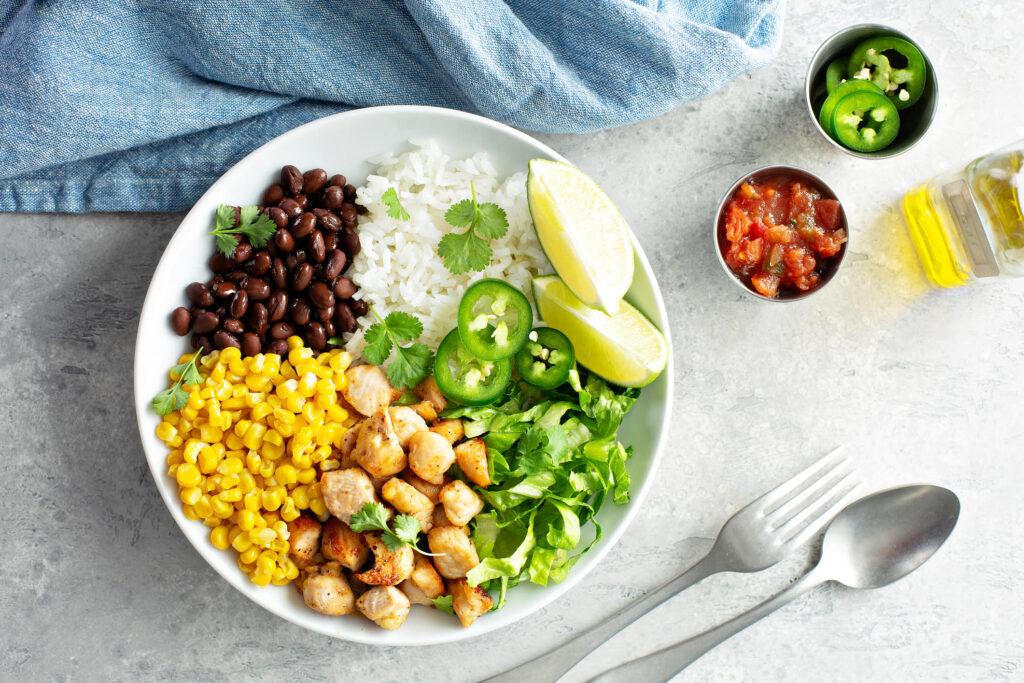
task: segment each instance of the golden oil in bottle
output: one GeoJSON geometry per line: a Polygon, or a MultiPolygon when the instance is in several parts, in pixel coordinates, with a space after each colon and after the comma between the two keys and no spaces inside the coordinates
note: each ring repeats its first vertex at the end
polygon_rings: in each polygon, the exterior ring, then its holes
{"type": "Polygon", "coordinates": [[[902,201],[902,208],[910,236],[926,274],[936,284],[943,287],[957,287],[972,281],[998,277],[1024,275],[1024,216],[1022,204],[1024,187],[1024,140],[970,163],[962,172],[935,178],[907,192],[902,201]]]}

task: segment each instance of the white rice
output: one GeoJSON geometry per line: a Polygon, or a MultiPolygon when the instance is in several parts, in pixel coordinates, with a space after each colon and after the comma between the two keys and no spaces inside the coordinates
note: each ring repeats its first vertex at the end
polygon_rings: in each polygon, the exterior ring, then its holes
{"type": "MultiPolygon", "coordinates": [[[[381,317],[398,310],[419,317],[425,328],[420,340],[433,349],[456,324],[457,306],[468,285],[484,277],[503,279],[523,291],[532,302],[531,279],[536,275],[553,271],[536,237],[527,204],[525,174],[520,172],[502,180],[484,151],[465,159],[450,159],[433,140],[409,140],[415,148],[404,154],[371,160],[379,166],[357,193],[357,202],[369,211],[361,219],[358,227],[362,248],[348,274],[360,288],[355,297],[368,301],[381,317]],[[510,225],[506,236],[490,241],[494,255],[485,271],[455,275],[448,271],[436,250],[440,240],[447,232],[466,229],[451,227],[443,217],[452,204],[471,197],[471,179],[479,202],[493,202],[504,208],[510,225]],[[382,194],[393,186],[410,218],[404,221],[391,218],[380,200],[382,194]]],[[[363,331],[376,320],[370,315],[359,319],[360,326],[346,345],[348,350],[358,358],[364,348],[363,331]]]]}

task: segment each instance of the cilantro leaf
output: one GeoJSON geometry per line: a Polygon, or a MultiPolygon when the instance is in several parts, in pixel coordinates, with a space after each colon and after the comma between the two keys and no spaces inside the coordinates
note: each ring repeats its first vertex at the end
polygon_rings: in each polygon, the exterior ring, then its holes
{"type": "Polygon", "coordinates": [[[402,341],[410,341],[416,339],[423,331],[423,326],[420,320],[410,314],[396,311],[388,314],[384,321],[387,328],[396,339],[402,341]]]}
{"type": "Polygon", "coordinates": [[[220,204],[217,209],[215,215],[214,227],[210,234],[214,235],[216,239],[216,248],[227,257],[232,257],[238,245],[237,234],[245,235],[253,247],[260,248],[265,246],[276,231],[276,224],[254,204],[238,208],[224,204],[220,204]],[[238,216],[238,222],[236,226],[236,211],[238,216]]]}
{"type": "Polygon", "coordinates": [[[371,325],[364,334],[364,339],[366,343],[364,354],[367,359],[371,364],[378,365],[382,365],[390,355],[392,350],[393,344],[391,336],[389,335],[386,322],[382,322],[371,325]]]}
{"type": "Polygon", "coordinates": [[[475,200],[470,199],[466,199],[451,205],[445,214],[445,220],[451,225],[457,227],[464,227],[469,225],[473,221],[476,209],[476,205],[475,200]]]}
{"type": "Polygon", "coordinates": [[[176,383],[176,385],[158,393],[153,399],[151,404],[154,410],[157,414],[162,416],[181,409],[187,404],[188,398],[188,393],[183,390],[176,383]]]}
{"type": "Polygon", "coordinates": [[[367,531],[388,531],[387,513],[385,507],[380,503],[366,503],[359,511],[352,515],[348,526],[354,531],[359,533],[367,531]]]}
{"type": "Polygon", "coordinates": [[[235,224],[235,207],[225,204],[220,204],[216,210],[215,217],[214,231],[225,230],[233,228],[235,224]]]}
{"type": "Polygon", "coordinates": [[[381,200],[387,208],[387,212],[390,217],[399,220],[408,220],[410,215],[401,204],[395,187],[390,187],[381,195],[381,200]]]}
{"type": "Polygon", "coordinates": [[[238,245],[238,240],[234,235],[230,234],[215,233],[215,243],[216,249],[229,258],[232,258],[238,245]]]}
{"type": "Polygon", "coordinates": [[[415,546],[417,541],[420,528],[419,522],[416,518],[409,515],[402,514],[395,517],[393,521],[394,531],[387,531],[382,536],[382,540],[387,548],[392,551],[396,550],[403,545],[415,546]]]}
{"type": "Polygon", "coordinates": [[[403,389],[415,386],[428,375],[433,363],[434,354],[427,346],[421,343],[416,343],[407,347],[395,346],[396,353],[391,363],[387,366],[386,371],[390,381],[396,388],[403,389]]]}
{"type": "Polygon", "coordinates": [[[492,203],[486,203],[479,205],[476,219],[474,225],[474,230],[477,235],[484,238],[499,238],[503,236],[507,233],[508,225],[507,217],[505,211],[499,205],[492,203]]]}
{"type": "Polygon", "coordinates": [[[445,595],[432,599],[433,605],[436,609],[442,612],[453,615],[455,614],[453,607],[453,595],[445,595]]]}
{"type": "Polygon", "coordinates": [[[449,233],[443,236],[438,247],[438,252],[442,259],[446,268],[453,274],[460,274],[472,271],[479,271],[484,269],[490,261],[492,254],[491,248],[486,241],[476,236],[471,229],[463,233],[449,233]]]}

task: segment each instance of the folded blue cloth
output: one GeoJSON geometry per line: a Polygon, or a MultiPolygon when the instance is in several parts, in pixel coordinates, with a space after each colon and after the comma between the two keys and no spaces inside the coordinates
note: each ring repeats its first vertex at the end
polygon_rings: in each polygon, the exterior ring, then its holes
{"type": "Polygon", "coordinates": [[[276,135],[312,119],[354,107],[393,104],[428,104],[472,111],[532,131],[581,133],[647,119],[714,91],[739,74],[762,65],[773,56],[781,33],[782,0],[279,0],[0,0],[0,211],[156,211],[185,209],[236,160],[276,135]]]}

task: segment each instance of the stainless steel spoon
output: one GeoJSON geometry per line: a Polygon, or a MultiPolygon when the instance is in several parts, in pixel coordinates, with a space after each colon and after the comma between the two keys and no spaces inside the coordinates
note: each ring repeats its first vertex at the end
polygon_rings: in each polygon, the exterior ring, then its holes
{"type": "Polygon", "coordinates": [[[835,581],[852,588],[878,588],[894,582],[915,570],[933,555],[950,535],[958,519],[960,504],[957,496],[947,489],[930,485],[913,485],[881,491],[854,502],[839,513],[827,528],[819,563],[800,579],[775,596],[730,621],[679,643],[613,668],[593,679],[602,683],[626,681],[666,681],[720,643],[806,592],[829,581],[835,581]]]}

